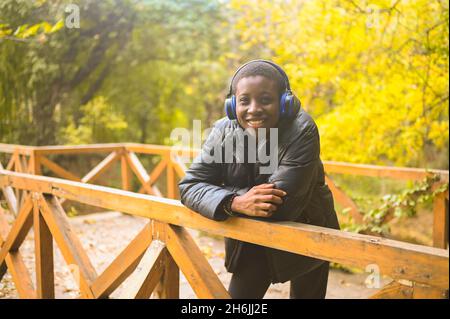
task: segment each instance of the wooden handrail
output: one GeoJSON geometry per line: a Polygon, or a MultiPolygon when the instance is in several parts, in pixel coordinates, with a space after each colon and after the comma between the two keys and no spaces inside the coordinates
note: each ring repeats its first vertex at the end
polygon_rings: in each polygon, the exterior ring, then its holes
{"type": "Polygon", "coordinates": [[[384,177],[402,180],[421,180],[430,174],[437,174],[443,182],[449,182],[449,172],[444,170],[414,168],[400,167],[382,166],[362,164],[357,164],[341,162],[327,161],[323,161],[326,173],[333,173],[355,175],[377,177],[384,177]]]}
{"type": "Polygon", "coordinates": [[[377,264],[382,274],[390,276],[396,279],[404,279],[448,290],[449,264],[449,254],[447,250],[405,243],[377,237],[350,233],[320,227],[289,222],[271,223],[244,218],[232,218],[224,222],[216,222],[203,217],[183,206],[179,201],[134,193],[106,187],[86,184],[41,176],[37,176],[0,170],[0,187],[9,186],[33,192],[45,193],[91,205],[157,220],[168,224],[197,229],[213,234],[232,238],[291,252],[340,263],[364,269],[368,264],[377,264]]]}
{"type": "MultiPolygon", "coordinates": [[[[0,144],[0,151],[13,153],[7,168],[11,168],[15,163],[15,170],[19,172],[29,171],[39,175],[41,163],[61,177],[78,181],[78,177],[47,159],[44,155],[57,154],[73,154],[107,152],[113,154],[120,155],[122,171],[122,185],[125,190],[130,188],[129,172],[133,171],[141,183],[140,192],[160,196],[162,195],[155,183],[162,172],[166,170],[167,189],[166,198],[176,198],[176,190],[175,175],[182,177],[186,168],[176,154],[181,153],[193,157],[199,153],[199,149],[135,143],[109,143],[105,144],[99,144],[64,146],[44,146],[34,147],[18,145],[0,144]],[[136,153],[161,156],[163,158],[150,175],[146,171],[136,156],[136,153]],[[24,161],[24,155],[30,156],[29,166],[24,161]]],[[[421,180],[430,174],[437,174],[440,178],[439,183],[449,183],[449,171],[442,170],[381,166],[330,161],[324,161],[324,167],[327,174],[331,173],[390,178],[404,180],[421,180]]],[[[434,247],[447,248],[448,232],[445,225],[448,225],[448,215],[440,197],[435,200],[433,231],[433,243],[434,247]]],[[[347,195],[327,175],[327,180],[336,201],[344,208],[348,208],[351,216],[357,222],[362,222],[362,216],[352,199],[347,195]]],[[[109,165],[99,165],[83,178],[82,182],[92,182],[93,180],[89,174],[95,177],[105,171],[112,162],[108,156],[104,161],[109,165]]],[[[17,194],[20,208],[22,194],[17,194]]],[[[444,201],[449,199],[446,191],[444,201]]],[[[114,160],[120,158],[116,156],[114,160]]]]}
{"type": "Polygon", "coordinates": [[[12,153],[10,154],[17,152],[22,155],[31,155],[36,148],[36,147],[22,145],[8,144],[0,143],[0,152],[7,153],[12,153]]]}

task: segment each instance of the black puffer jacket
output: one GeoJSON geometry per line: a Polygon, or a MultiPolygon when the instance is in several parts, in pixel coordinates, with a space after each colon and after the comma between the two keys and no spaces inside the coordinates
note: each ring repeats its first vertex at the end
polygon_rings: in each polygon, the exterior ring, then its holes
{"type": "MultiPolygon", "coordinates": [[[[324,168],[319,156],[320,150],[320,144],[317,126],[313,120],[305,111],[301,110],[294,120],[280,125],[278,140],[278,166],[273,174],[259,174],[259,163],[240,163],[236,161],[232,163],[208,163],[198,157],[187,171],[185,176],[179,183],[181,201],[184,205],[206,217],[218,221],[224,220],[228,217],[223,210],[223,202],[235,193],[242,195],[255,185],[266,183],[274,183],[276,187],[287,192],[282,203],[272,217],[263,219],[269,221],[293,221],[332,228],[339,229],[331,192],[324,181],[324,168]]],[[[229,272],[233,272],[239,262],[240,256],[248,249],[264,249],[267,256],[273,283],[286,281],[295,276],[308,272],[321,264],[321,260],[248,243],[232,239],[226,238],[225,243],[226,252],[225,265],[229,272]]],[[[223,118],[215,123],[214,130],[209,136],[203,146],[202,153],[210,155],[215,145],[225,145],[225,139],[233,138],[233,132],[241,127],[236,121],[223,118]]]]}

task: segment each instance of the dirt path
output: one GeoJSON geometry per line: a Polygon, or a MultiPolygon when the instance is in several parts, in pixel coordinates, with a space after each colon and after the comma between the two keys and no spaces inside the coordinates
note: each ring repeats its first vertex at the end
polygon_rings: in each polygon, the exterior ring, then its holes
{"type": "MultiPolygon", "coordinates": [[[[147,221],[146,219],[112,212],[70,218],[71,222],[98,274],[102,272],[126,246],[142,228],[147,221]]],[[[378,290],[365,287],[364,282],[368,275],[364,273],[358,274],[349,274],[339,270],[332,269],[330,273],[327,294],[326,298],[367,298],[378,290]]],[[[191,234],[226,287],[228,287],[231,276],[223,266],[224,249],[223,240],[210,237],[191,229],[191,234]]],[[[56,244],[54,244],[55,272],[55,286],[57,298],[75,298],[79,296],[76,284],[56,244]]],[[[34,273],[34,247],[33,234],[31,230],[20,250],[30,273],[34,273]]],[[[17,292],[8,272],[0,283],[0,298],[18,298],[17,292]]],[[[289,283],[271,285],[264,298],[289,298],[289,283]]],[[[180,297],[184,299],[197,298],[182,274],[180,278],[181,283],[180,292],[180,297]]],[[[125,281],[110,297],[117,298],[128,281],[125,281]]],[[[382,279],[382,285],[388,282],[388,279],[382,279]]]]}

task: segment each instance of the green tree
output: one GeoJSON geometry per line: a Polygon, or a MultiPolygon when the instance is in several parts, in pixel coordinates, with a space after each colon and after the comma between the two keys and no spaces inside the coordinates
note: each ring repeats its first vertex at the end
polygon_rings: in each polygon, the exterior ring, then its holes
{"type": "MultiPolygon", "coordinates": [[[[51,36],[44,43],[36,42],[19,43],[14,41],[0,43],[0,63],[3,79],[1,86],[0,105],[1,141],[28,144],[48,144],[73,142],[133,141],[161,143],[168,137],[171,129],[176,126],[188,126],[193,118],[207,118],[211,121],[222,112],[222,92],[225,86],[227,74],[219,61],[226,45],[220,35],[227,28],[220,2],[203,0],[179,1],[133,1],[111,0],[106,1],[80,0],[75,3],[80,7],[81,29],[64,28],[51,36]],[[88,106],[105,105],[103,120],[122,118],[127,124],[127,128],[109,135],[97,134],[87,119],[90,115],[88,106]]],[[[54,2],[50,1],[37,2],[5,0],[0,16],[1,21],[7,21],[10,26],[32,24],[36,21],[49,21],[50,17],[64,20],[64,7],[69,1],[54,2]]]]}

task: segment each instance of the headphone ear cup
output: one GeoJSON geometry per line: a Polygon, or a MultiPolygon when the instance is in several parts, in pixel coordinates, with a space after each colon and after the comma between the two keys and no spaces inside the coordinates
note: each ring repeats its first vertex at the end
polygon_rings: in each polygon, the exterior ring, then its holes
{"type": "Polygon", "coordinates": [[[280,119],[282,119],[286,118],[286,99],[288,92],[284,92],[286,93],[283,93],[280,99],[280,110],[279,115],[280,119]]]}
{"type": "Polygon", "coordinates": [[[282,96],[280,102],[280,119],[291,119],[295,118],[299,111],[301,106],[300,100],[294,95],[291,92],[287,91],[282,96]]]}
{"type": "Polygon", "coordinates": [[[235,95],[230,96],[232,97],[226,98],[224,105],[225,112],[227,116],[230,120],[233,120],[237,118],[236,113],[236,100],[235,95]]]}

